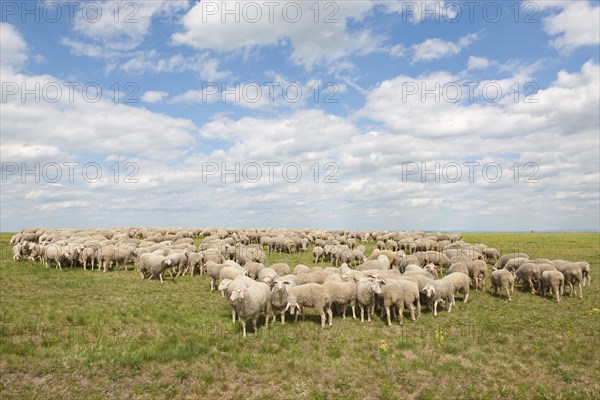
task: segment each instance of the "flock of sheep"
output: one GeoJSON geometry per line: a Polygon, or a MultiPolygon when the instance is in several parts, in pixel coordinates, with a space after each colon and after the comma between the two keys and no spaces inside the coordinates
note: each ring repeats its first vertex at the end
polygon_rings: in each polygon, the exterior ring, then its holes
{"type": "Polygon", "coordinates": [[[569,287],[571,297],[578,292],[582,298],[582,288],[590,282],[590,263],[532,258],[523,253],[500,254],[498,250],[485,245],[464,243],[460,234],[427,234],[422,232],[334,231],[303,229],[197,229],[114,228],[87,230],[61,229],[25,229],[11,238],[14,261],[25,259],[43,262],[47,268],[52,264],[61,269],[66,266],[108,270],[114,266],[134,264],[142,279],[158,277],[162,283],[166,270],[173,277],[207,273],[212,291],[219,290],[231,307],[233,321],[240,320],[245,338],[247,320],[251,319],[256,333],[259,314],[264,313],[267,327],[279,315],[282,325],[288,313],[297,320],[306,307],[313,307],[321,317],[321,326],[332,325],[333,310],[345,318],[348,305],[355,319],[358,305],[361,322],[369,321],[378,307],[390,326],[393,317],[402,324],[405,307],[413,321],[421,315],[421,305],[425,303],[435,316],[440,303],[450,313],[457,293],[467,302],[471,288],[484,290],[489,262],[494,264],[490,279],[490,290],[495,294],[506,291],[510,302],[515,283],[519,282],[533,294],[537,289],[543,297],[550,293],[560,302],[565,286],[569,287]],[[294,253],[308,251],[310,245],[315,263],[328,262],[333,266],[325,267],[276,263],[266,267],[267,252],[294,253]],[[363,242],[376,241],[377,247],[368,255],[363,242]],[[204,238],[198,246],[194,245],[194,238],[204,238]]]}

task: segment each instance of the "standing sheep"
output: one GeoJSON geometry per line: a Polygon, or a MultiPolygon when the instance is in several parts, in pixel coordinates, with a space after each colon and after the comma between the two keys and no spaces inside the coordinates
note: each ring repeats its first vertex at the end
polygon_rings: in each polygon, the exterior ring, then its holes
{"type": "Polygon", "coordinates": [[[467,265],[469,276],[472,280],[476,291],[478,291],[479,286],[481,282],[482,291],[485,287],[485,279],[487,275],[487,265],[485,261],[480,260],[476,260],[471,262],[467,263],[467,265]]]}
{"type": "Polygon", "coordinates": [[[319,262],[319,258],[320,260],[322,258],[324,254],[324,250],[323,248],[319,246],[315,246],[312,251],[312,253],[314,257],[314,262],[315,264],[319,262]]]}
{"type": "Polygon", "coordinates": [[[523,281],[523,288],[531,287],[531,293],[534,294],[536,289],[539,285],[539,282],[541,277],[540,270],[538,265],[533,263],[525,262],[516,270],[515,275],[515,284],[519,281],[523,281]]]}
{"type": "Polygon", "coordinates": [[[573,294],[577,294],[576,290],[574,290],[574,286],[579,286],[579,297],[582,298],[583,296],[582,290],[583,276],[581,266],[575,263],[568,263],[557,267],[557,268],[564,276],[564,284],[569,286],[570,290],[569,297],[573,297],[573,294]]]}
{"type": "Polygon", "coordinates": [[[421,292],[425,295],[429,308],[434,310],[433,311],[435,317],[437,314],[437,304],[442,302],[449,312],[451,312],[452,305],[454,302],[454,289],[451,283],[445,279],[440,279],[426,285],[421,292]]]}
{"type": "Polygon", "coordinates": [[[364,322],[364,310],[367,309],[367,318],[368,322],[371,322],[371,316],[374,310],[375,302],[375,295],[379,295],[382,293],[382,289],[379,283],[372,279],[367,278],[363,278],[358,282],[357,287],[357,301],[359,305],[361,317],[361,322],[364,322]]]}
{"type": "Polygon", "coordinates": [[[323,285],[328,289],[331,295],[331,301],[332,305],[337,305],[342,307],[342,318],[345,319],[346,315],[347,306],[351,305],[353,319],[356,319],[356,314],[355,310],[356,306],[356,299],[357,287],[356,283],[352,281],[344,282],[340,282],[326,281],[323,285]]]}
{"type": "Polygon", "coordinates": [[[563,274],[559,271],[553,271],[549,270],[545,271],[541,274],[540,289],[540,293],[542,297],[545,297],[547,291],[556,296],[557,303],[560,303],[560,299],[564,291],[564,286],[565,278],[563,274]]]}
{"type": "Polygon", "coordinates": [[[491,283],[490,291],[497,295],[498,293],[498,289],[502,289],[507,291],[509,303],[512,299],[511,298],[514,288],[515,280],[514,275],[510,272],[504,269],[499,269],[493,271],[490,276],[490,285],[491,283]]]}
{"type": "Polygon", "coordinates": [[[455,294],[459,292],[463,294],[463,303],[467,302],[469,295],[470,283],[470,278],[463,273],[459,272],[455,272],[447,275],[442,279],[448,281],[452,285],[455,294]]]}
{"type": "Polygon", "coordinates": [[[329,319],[329,325],[332,326],[331,294],[327,288],[321,284],[311,283],[293,287],[288,290],[288,303],[286,307],[286,311],[289,310],[292,315],[296,312],[295,319],[297,323],[298,314],[302,314],[304,318],[303,309],[305,306],[310,307],[314,307],[321,317],[321,327],[324,328],[327,321],[327,315],[329,319]]]}
{"type": "Polygon", "coordinates": [[[160,255],[155,254],[151,253],[145,253],[140,256],[138,263],[138,270],[140,273],[142,281],[145,277],[146,272],[149,275],[148,280],[157,275],[159,276],[161,283],[164,283],[163,276],[164,270],[172,265],[172,260],[160,255]]]}
{"type": "Polygon", "coordinates": [[[415,321],[415,307],[417,311],[417,316],[420,316],[421,312],[420,307],[420,295],[417,284],[406,280],[399,280],[397,281],[388,281],[384,286],[382,290],[383,304],[386,313],[388,326],[391,326],[390,309],[397,310],[399,314],[399,322],[401,326],[403,323],[403,310],[405,307],[409,309],[411,314],[411,320],[415,321]]]}
{"type": "Polygon", "coordinates": [[[243,337],[247,338],[246,327],[246,322],[248,318],[252,318],[252,322],[255,334],[257,331],[257,323],[260,312],[264,310],[266,323],[264,324],[267,328],[271,312],[271,301],[270,297],[271,293],[268,285],[261,282],[255,282],[245,289],[239,288],[232,291],[228,300],[234,305],[236,314],[241,322],[243,331],[243,337]]]}

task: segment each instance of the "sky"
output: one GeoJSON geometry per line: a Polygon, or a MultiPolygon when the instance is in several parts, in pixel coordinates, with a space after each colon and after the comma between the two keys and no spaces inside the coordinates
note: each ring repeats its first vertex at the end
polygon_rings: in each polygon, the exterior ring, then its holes
{"type": "Polygon", "coordinates": [[[0,156],[2,165],[0,231],[10,232],[29,227],[75,227],[150,226],[187,227],[298,227],[335,229],[458,231],[545,231],[598,230],[600,226],[600,3],[596,1],[278,1],[2,1],[0,12],[1,65],[0,156]]]}

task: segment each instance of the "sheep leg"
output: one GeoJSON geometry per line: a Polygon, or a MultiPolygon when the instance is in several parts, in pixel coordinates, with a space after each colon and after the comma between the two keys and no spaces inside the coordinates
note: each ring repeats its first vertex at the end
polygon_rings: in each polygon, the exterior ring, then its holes
{"type": "Polygon", "coordinates": [[[254,316],[253,315],[252,321],[254,332],[255,333],[257,333],[257,328],[258,314],[254,316]]]}
{"type": "MultiPolygon", "coordinates": [[[[416,320],[415,315],[415,310],[413,305],[411,304],[408,308],[410,312],[411,316],[411,320],[414,321],[416,320]]],[[[401,324],[402,326],[403,316],[403,309],[400,309],[400,318],[401,324]]]]}
{"type": "Polygon", "coordinates": [[[353,319],[356,319],[355,306],[355,304],[352,304],[351,307],[352,309],[353,319]]]}
{"type": "Polygon", "coordinates": [[[437,307],[438,301],[434,301],[433,304],[433,308],[434,316],[437,316],[437,307]]]}
{"type": "Polygon", "coordinates": [[[467,303],[468,297],[469,297],[469,293],[467,293],[464,295],[464,299],[463,303],[467,303]]]}
{"type": "Polygon", "coordinates": [[[321,328],[323,329],[325,327],[326,321],[326,317],[325,310],[323,309],[320,314],[321,318],[321,328]]]}
{"type": "Polygon", "coordinates": [[[142,272],[140,272],[141,278],[141,280],[144,280],[144,273],[142,272]]]}
{"type": "Polygon", "coordinates": [[[583,296],[582,287],[581,281],[578,286],[579,286],[579,297],[581,300],[583,296]]]}
{"type": "Polygon", "coordinates": [[[451,311],[452,306],[454,302],[452,300],[450,303],[449,301],[448,313],[452,312],[451,311]]]}
{"type": "Polygon", "coordinates": [[[241,320],[243,333],[243,337],[245,338],[247,337],[246,328],[246,322],[245,318],[241,320]]]}
{"type": "Polygon", "coordinates": [[[364,322],[364,306],[361,304],[359,305],[361,318],[361,323],[364,322]]]}
{"type": "Polygon", "coordinates": [[[508,300],[510,303],[511,299],[511,292],[510,288],[505,289],[507,290],[508,300]]]}
{"type": "Polygon", "coordinates": [[[385,307],[385,310],[387,318],[387,325],[391,327],[390,309],[390,308],[389,304],[388,306],[387,304],[385,307]]]}
{"type": "Polygon", "coordinates": [[[280,313],[280,317],[281,323],[283,326],[285,323],[285,311],[284,311],[280,313]]]}
{"type": "Polygon", "coordinates": [[[421,315],[421,305],[419,300],[417,298],[416,303],[417,313],[417,317],[420,317],[421,315]]]}
{"type": "Polygon", "coordinates": [[[236,317],[236,313],[235,309],[232,308],[232,321],[234,325],[235,323],[236,317]]]}
{"type": "Polygon", "coordinates": [[[346,317],[347,304],[346,303],[343,305],[343,309],[342,314],[343,319],[347,318],[346,317]]]}

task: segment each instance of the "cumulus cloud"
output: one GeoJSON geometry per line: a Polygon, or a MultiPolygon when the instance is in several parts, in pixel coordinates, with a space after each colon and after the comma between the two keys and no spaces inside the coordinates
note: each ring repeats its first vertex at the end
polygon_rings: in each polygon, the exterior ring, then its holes
{"type": "Polygon", "coordinates": [[[16,29],[11,24],[0,22],[0,46],[2,53],[0,64],[3,68],[8,68],[16,70],[20,70],[24,64],[28,59],[28,46],[16,29]]]}
{"type": "Polygon", "coordinates": [[[190,9],[182,19],[182,31],[173,35],[172,39],[175,44],[186,45],[197,49],[229,52],[261,46],[279,46],[289,43],[293,49],[290,57],[293,62],[309,70],[317,63],[327,64],[353,54],[369,54],[378,48],[383,39],[366,29],[350,31],[347,26],[347,22],[352,19],[359,20],[374,6],[371,2],[343,2],[319,3],[317,15],[313,3],[299,2],[288,2],[264,3],[248,1],[237,1],[230,3],[200,2],[190,9]]]}
{"type": "Polygon", "coordinates": [[[558,13],[549,15],[543,19],[544,29],[546,33],[556,37],[549,43],[554,47],[563,52],[568,52],[583,46],[598,46],[600,43],[600,6],[594,6],[592,1],[583,1],[573,2],[568,1],[564,2],[541,2],[540,8],[561,9],[558,13]]]}
{"type": "Polygon", "coordinates": [[[167,96],[168,98],[168,93],[163,91],[146,91],[142,96],[142,101],[153,104],[159,103],[163,101],[167,96]]]}

